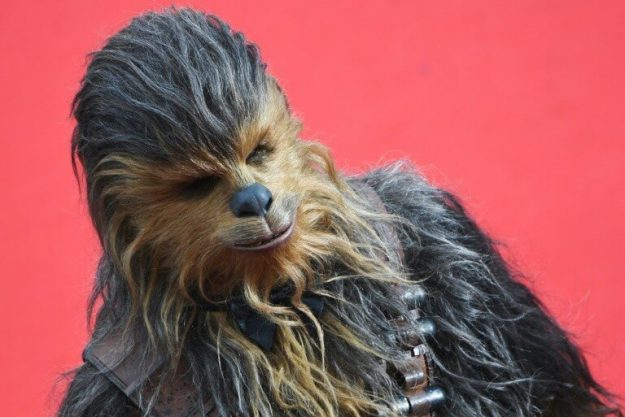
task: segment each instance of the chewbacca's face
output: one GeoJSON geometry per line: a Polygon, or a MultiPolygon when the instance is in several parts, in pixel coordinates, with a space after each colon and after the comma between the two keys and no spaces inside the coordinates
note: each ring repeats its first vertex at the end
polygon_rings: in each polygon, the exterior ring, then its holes
{"type": "Polygon", "coordinates": [[[319,258],[327,245],[318,234],[328,229],[328,202],[334,185],[323,166],[331,163],[313,143],[298,141],[299,122],[293,117],[277,84],[267,73],[256,48],[215,18],[198,13],[182,11],[175,14],[152,14],[137,20],[109,40],[106,46],[94,55],[74,104],[74,113],[78,122],[73,141],[73,150],[85,167],[91,212],[105,249],[131,283],[150,298],[150,282],[178,282],[170,290],[180,292],[195,285],[203,294],[230,289],[239,282],[265,282],[264,289],[283,276],[296,280],[313,252],[319,258]]]}
{"type": "Polygon", "coordinates": [[[244,276],[249,280],[270,279],[269,286],[296,263],[304,262],[315,232],[327,221],[313,197],[320,189],[332,185],[311,164],[310,145],[298,140],[299,122],[289,112],[282,94],[272,82],[255,118],[242,127],[232,139],[232,154],[228,157],[211,151],[209,145],[177,156],[176,160],[162,164],[114,153],[104,159],[116,162],[107,169],[98,170],[96,177],[104,178],[121,175],[122,180],[114,183],[104,194],[114,198],[117,208],[107,223],[109,228],[127,222],[126,230],[109,230],[112,236],[134,230],[126,248],[133,248],[125,257],[130,258],[141,249],[150,255],[151,261],[185,276],[185,280],[199,281],[202,292],[210,293],[230,289],[244,276]]]}

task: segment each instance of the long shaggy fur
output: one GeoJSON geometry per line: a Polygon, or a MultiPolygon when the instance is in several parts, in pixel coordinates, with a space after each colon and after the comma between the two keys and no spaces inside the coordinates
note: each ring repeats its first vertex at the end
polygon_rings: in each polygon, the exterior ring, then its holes
{"type": "Polygon", "coordinates": [[[451,401],[440,415],[449,416],[596,416],[618,411],[604,404],[603,399],[610,396],[590,375],[585,360],[564,330],[559,327],[536,298],[504,262],[493,243],[468,216],[457,198],[448,192],[431,186],[413,172],[401,170],[397,165],[368,175],[367,180],[382,196],[390,211],[409,221],[415,229],[400,228],[409,268],[425,288],[428,295],[426,303],[422,307],[425,315],[435,318],[438,330],[433,341],[438,382],[443,385],[451,401]]]}
{"type": "MultiPolygon", "coordinates": [[[[121,334],[120,344],[144,360],[157,357],[165,361],[155,393],[140,399],[147,415],[179,366],[189,369],[200,405],[210,396],[217,416],[365,416],[382,409],[382,402],[400,394],[397,384],[387,375],[383,363],[400,357],[404,348],[393,336],[388,317],[407,316],[407,306],[388,296],[389,285],[421,285],[428,295],[422,310],[440,329],[431,343],[437,384],[444,386],[449,400],[438,416],[594,417],[619,412],[610,406],[610,395],[592,378],[581,354],[532,294],[508,269],[494,246],[467,215],[455,196],[430,185],[407,164],[396,164],[353,179],[337,173],[327,151],[316,143],[296,141],[299,127],[275,81],[267,73],[256,48],[216,18],[187,9],[139,16],[94,55],[73,106],[78,123],[72,142],[72,154],[84,167],[90,211],[103,248],[89,310],[97,309],[92,344],[112,333],[121,334]],[[225,199],[235,188],[260,176],[277,195],[270,217],[297,210],[297,228],[290,245],[262,258],[239,258],[219,245],[239,233],[252,233],[259,226],[251,221],[235,223],[226,214],[225,199]],[[225,296],[240,290],[250,304],[279,324],[278,339],[272,352],[264,352],[240,333],[225,312],[204,312],[196,304],[225,296]],[[365,181],[378,192],[389,214],[382,214],[353,190],[353,181],[365,181]],[[268,299],[270,288],[288,283],[294,287],[293,309],[272,305],[268,299]],[[246,156],[259,143],[274,153],[268,157],[273,169],[243,167],[246,156]],[[300,299],[306,289],[326,296],[326,313],[317,320],[300,299]],[[384,225],[395,228],[405,252],[405,264],[400,262],[379,229],[384,225]],[[210,197],[198,197],[196,184],[217,172],[229,179],[215,186],[210,197]],[[301,318],[302,313],[316,325],[311,334],[301,318]]],[[[141,413],[103,374],[86,364],[76,370],[58,417],[127,416],[141,413]]]]}

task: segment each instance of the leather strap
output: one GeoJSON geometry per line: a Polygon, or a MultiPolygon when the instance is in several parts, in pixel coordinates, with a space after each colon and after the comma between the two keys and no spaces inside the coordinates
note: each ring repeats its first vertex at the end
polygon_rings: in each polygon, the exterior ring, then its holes
{"type": "MultiPolygon", "coordinates": [[[[413,417],[431,417],[431,407],[443,400],[442,390],[431,386],[432,375],[428,349],[420,338],[434,329],[430,321],[420,319],[417,329],[412,324],[414,320],[398,319],[391,319],[398,333],[398,342],[409,343],[405,358],[399,361],[387,364],[387,370],[397,381],[404,390],[404,397],[390,400],[388,406],[398,414],[413,417]]],[[[158,369],[165,364],[162,359],[156,358],[141,359],[138,355],[124,351],[119,334],[110,334],[91,343],[83,353],[83,360],[92,364],[125,394],[144,413],[148,407],[147,402],[156,388],[152,382],[158,380],[158,369]]],[[[182,367],[173,377],[172,382],[161,388],[157,401],[151,409],[149,417],[204,417],[215,413],[214,403],[209,399],[202,408],[197,406],[190,374],[182,367]]],[[[415,285],[405,287],[391,286],[389,295],[407,304],[413,319],[419,320],[418,304],[424,295],[423,289],[415,285]]],[[[392,261],[400,264],[404,264],[404,251],[394,228],[384,222],[376,222],[375,227],[381,239],[394,249],[389,254],[395,257],[392,261]]],[[[380,213],[386,213],[386,208],[375,190],[363,181],[351,180],[350,185],[370,204],[372,209],[380,213]]]]}
{"type": "MultiPolygon", "coordinates": [[[[374,227],[378,233],[383,242],[384,242],[393,249],[390,252],[391,256],[394,256],[393,262],[402,265],[405,263],[403,247],[394,228],[388,222],[375,222],[374,227]]],[[[374,211],[383,214],[388,214],[385,206],[378,194],[374,189],[363,181],[359,180],[351,180],[350,184],[361,198],[367,202],[374,211]]]]}
{"type": "MultiPolygon", "coordinates": [[[[444,393],[440,388],[432,386],[432,367],[427,346],[423,342],[422,338],[431,335],[434,331],[434,323],[430,320],[420,318],[418,306],[426,294],[421,287],[415,284],[407,286],[394,286],[389,289],[391,296],[408,305],[410,318],[396,318],[391,320],[398,334],[398,343],[408,344],[404,358],[396,362],[387,362],[387,371],[403,389],[403,397],[391,400],[389,404],[390,408],[399,415],[414,417],[430,417],[433,409],[444,401],[444,393]],[[419,323],[415,328],[414,323],[419,323]]],[[[376,228],[382,240],[393,248],[392,253],[397,254],[395,261],[405,264],[404,251],[395,229],[389,224],[385,222],[377,222],[376,228]]],[[[379,213],[388,214],[386,207],[376,191],[363,181],[356,180],[351,182],[356,191],[379,213]]]]}
{"type": "MultiPolygon", "coordinates": [[[[109,334],[96,342],[92,342],[83,353],[83,360],[93,365],[101,372],[115,385],[136,405],[138,409],[144,412],[149,408],[148,402],[157,388],[158,376],[158,369],[164,365],[164,360],[154,357],[143,359],[137,353],[126,353],[120,343],[121,335],[117,334],[109,334]]],[[[198,406],[195,395],[190,374],[183,364],[169,382],[161,387],[155,403],[152,407],[149,416],[154,417],[206,417],[214,408],[214,404],[210,398],[204,403],[204,407],[198,406]]]]}

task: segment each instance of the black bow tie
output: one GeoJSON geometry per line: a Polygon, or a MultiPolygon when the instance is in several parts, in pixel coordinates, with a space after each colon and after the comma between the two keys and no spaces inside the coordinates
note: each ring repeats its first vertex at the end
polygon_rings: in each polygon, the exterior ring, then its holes
{"type": "MultiPolygon", "coordinates": [[[[274,343],[277,326],[275,323],[253,308],[247,303],[242,295],[236,295],[231,297],[224,304],[214,304],[206,303],[198,305],[201,309],[209,311],[227,311],[231,315],[240,331],[265,351],[269,351],[272,347],[274,343]]],[[[324,299],[321,295],[308,291],[303,293],[301,300],[311,311],[315,317],[320,317],[323,312],[324,304],[324,299]]],[[[270,302],[274,304],[288,307],[292,307],[291,298],[293,293],[293,289],[289,287],[281,287],[272,291],[270,295],[270,302]]],[[[298,312],[302,320],[310,332],[314,331],[314,325],[310,319],[302,313],[298,312]]]]}

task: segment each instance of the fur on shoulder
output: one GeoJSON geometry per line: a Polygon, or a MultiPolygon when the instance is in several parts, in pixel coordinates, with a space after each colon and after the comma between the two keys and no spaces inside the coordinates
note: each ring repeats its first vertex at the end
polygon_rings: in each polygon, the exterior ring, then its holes
{"type": "Polygon", "coordinates": [[[523,282],[523,277],[508,266],[498,251],[496,243],[480,229],[467,213],[458,198],[449,192],[432,186],[407,162],[398,162],[366,174],[363,179],[379,193],[389,212],[408,220],[409,227],[399,225],[401,239],[405,250],[407,265],[413,278],[423,285],[428,295],[423,306],[423,313],[434,320],[437,326],[436,337],[431,341],[434,357],[437,383],[444,387],[450,400],[441,415],[447,417],[499,417],[510,416],[589,417],[611,414],[622,415],[614,405],[613,398],[592,376],[580,350],[523,282]]]}

